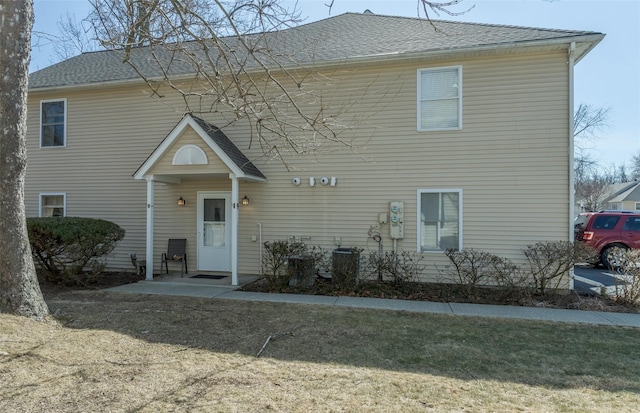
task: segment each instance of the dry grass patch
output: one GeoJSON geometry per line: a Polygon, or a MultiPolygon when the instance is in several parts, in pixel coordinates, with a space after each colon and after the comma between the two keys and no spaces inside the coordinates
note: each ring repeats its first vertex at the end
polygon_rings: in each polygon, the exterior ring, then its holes
{"type": "Polygon", "coordinates": [[[371,310],[159,296],[86,292],[60,292],[48,297],[49,307],[58,314],[58,324],[44,324],[0,314],[0,412],[49,412],[94,411],[133,412],[183,411],[194,412],[333,411],[515,411],[536,412],[635,411],[640,397],[640,329],[460,317],[371,310]],[[255,357],[269,336],[273,336],[260,357],[255,357]]]}

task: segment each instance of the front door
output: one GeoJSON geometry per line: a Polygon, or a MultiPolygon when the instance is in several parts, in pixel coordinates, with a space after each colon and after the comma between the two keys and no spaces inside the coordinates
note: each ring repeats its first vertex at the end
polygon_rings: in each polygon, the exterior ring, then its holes
{"type": "Polygon", "coordinates": [[[231,211],[230,204],[231,194],[226,192],[198,192],[198,199],[197,220],[198,229],[197,236],[198,240],[197,257],[198,270],[209,271],[231,271],[231,211]]]}

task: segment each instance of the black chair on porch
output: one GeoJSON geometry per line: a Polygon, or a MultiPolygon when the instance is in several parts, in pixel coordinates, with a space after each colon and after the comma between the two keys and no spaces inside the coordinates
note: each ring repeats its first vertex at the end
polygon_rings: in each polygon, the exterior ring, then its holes
{"type": "Polygon", "coordinates": [[[181,263],[181,277],[183,277],[183,274],[188,272],[186,249],[186,239],[169,239],[168,242],[167,253],[162,253],[161,260],[161,275],[162,273],[163,264],[166,272],[168,275],[168,263],[169,261],[181,263]]]}

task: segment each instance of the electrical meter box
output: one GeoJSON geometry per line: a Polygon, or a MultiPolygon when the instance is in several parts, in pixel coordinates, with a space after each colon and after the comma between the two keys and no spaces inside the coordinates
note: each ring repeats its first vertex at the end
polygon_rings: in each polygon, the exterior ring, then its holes
{"type": "Polygon", "coordinates": [[[390,201],[390,213],[389,217],[390,233],[390,239],[403,239],[404,208],[404,201],[390,201]]]}

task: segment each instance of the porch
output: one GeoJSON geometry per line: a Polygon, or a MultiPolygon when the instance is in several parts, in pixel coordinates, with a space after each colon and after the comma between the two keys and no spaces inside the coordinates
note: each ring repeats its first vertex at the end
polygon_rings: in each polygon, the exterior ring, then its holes
{"type": "MultiPolygon", "coordinates": [[[[156,233],[172,234],[170,238],[191,239],[190,244],[197,246],[188,253],[192,268],[211,271],[224,271],[229,273],[229,286],[243,285],[238,270],[239,182],[266,182],[266,178],[220,129],[210,123],[187,113],[133,175],[135,179],[147,181],[146,243],[146,281],[154,281],[154,258],[163,247],[155,248],[156,233]],[[171,191],[163,191],[164,199],[156,199],[156,184],[178,187],[186,190],[187,183],[198,182],[199,188],[190,190],[197,200],[196,209],[190,214],[168,210],[167,196],[171,191]],[[223,190],[214,187],[216,182],[230,180],[230,187],[226,184],[223,190]]],[[[177,204],[183,207],[188,204],[181,194],[177,204]]],[[[218,280],[189,278],[193,281],[209,282],[218,280]]],[[[224,285],[225,277],[220,284],[224,285]]]]}
{"type": "MultiPolygon", "coordinates": [[[[169,274],[156,274],[151,282],[155,283],[159,283],[179,285],[223,286],[232,287],[238,289],[257,280],[259,277],[258,275],[238,274],[238,285],[232,285],[232,277],[231,273],[225,272],[199,271],[190,271],[189,274],[185,274],[181,277],[180,271],[170,271],[169,274]]],[[[146,283],[150,280],[144,280],[146,283]]]]}
{"type": "Polygon", "coordinates": [[[179,271],[172,271],[168,274],[154,275],[153,280],[145,280],[108,289],[112,291],[143,294],[149,294],[173,296],[183,296],[213,298],[231,291],[240,289],[243,286],[255,281],[260,277],[258,275],[238,274],[238,285],[232,285],[232,277],[230,273],[207,272],[201,271],[185,274],[182,278],[179,271]],[[193,278],[197,275],[219,276],[215,278],[193,278]]]}

